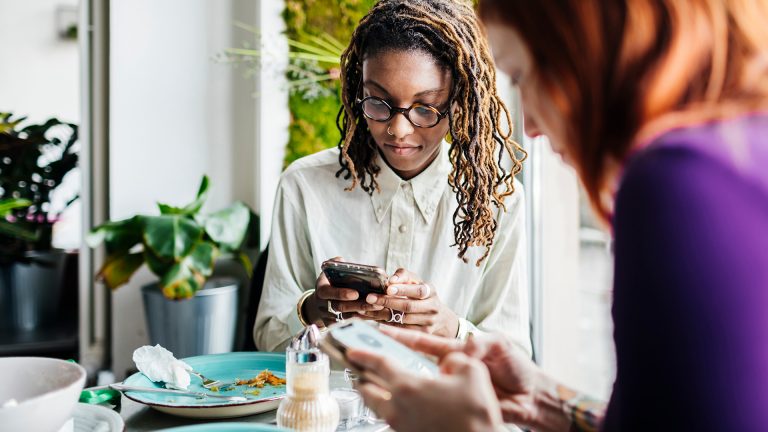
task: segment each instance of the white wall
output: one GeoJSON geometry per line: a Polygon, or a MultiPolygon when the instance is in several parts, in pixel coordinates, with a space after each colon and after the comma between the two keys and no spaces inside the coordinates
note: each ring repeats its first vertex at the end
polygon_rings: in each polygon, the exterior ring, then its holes
{"type": "Polygon", "coordinates": [[[53,116],[69,122],[79,123],[79,57],[77,40],[59,40],[55,25],[55,10],[58,5],[77,6],[77,0],[0,0],[0,37],[3,42],[2,57],[0,64],[0,111],[9,111],[26,115],[33,121],[41,121],[53,116]]]}
{"type": "MultiPolygon", "coordinates": [[[[287,99],[280,100],[279,93],[271,88],[258,93],[256,80],[243,78],[243,70],[215,62],[212,57],[227,47],[239,45],[252,35],[235,29],[234,22],[238,20],[254,26],[266,19],[270,22],[281,21],[274,0],[261,4],[251,0],[111,0],[110,204],[110,219],[125,218],[137,213],[156,213],[155,201],[181,205],[193,199],[203,173],[207,173],[213,182],[208,208],[217,209],[241,199],[263,215],[265,210],[270,212],[262,221],[269,222],[276,180],[279,174],[286,140],[287,114],[287,99]],[[256,94],[270,97],[270,109],[258,113],[256,94]],[[259,7],[266,7],[272,14],[259,13],[259,7]],[[286,120],[284,124],[273,119],[283,116],[286,120]]],[[[119,379],[132,366],[131,351],[148,342],[139,287],[155,278],[144,268],[129,284],[116,292],[113,298],[113,353],[114,369],[119,379]]]]}
{"type": "MultiPolygon", "coordinates": [[[[78,44],[77,40],[59,38],[56,26],[56,8],[62,6],[77,7],[78,0],[0,0],[0,39],[3,43],[0,65],[0,112],[11,112],[19,116],[26,116],[29,122],[41,122],[55,116],[63,121],[80,124],[80,70],[78,44]]],[[[54,246],[70,249],[79,247],[81,234],[79,202],[66,209],[54,231],[54,246]]],[[[64,208],[65,203],[77,194],[80,184],[79,169],[74,169],[65,179],[62,186],[58,187],[52,197],[52,209],[57,212],[64,208]]]]}

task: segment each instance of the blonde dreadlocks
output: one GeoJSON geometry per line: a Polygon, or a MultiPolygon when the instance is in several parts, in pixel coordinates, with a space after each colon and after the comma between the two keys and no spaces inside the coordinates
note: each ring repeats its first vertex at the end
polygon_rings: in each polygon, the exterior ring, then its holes
{"type": "Polygon", "coordinates": [[[514,192],[513,179],[526,155],[522,148],[511,139],[512,127],[509,112],[496,91],[494,66],[486,41],[479,28],[476,15],[469,4],[455,0],[381,0],[362,18],[341,58],[342,107],[336,120],[342,137],[339,143],[341,169],[335,174],[352,180],[349,191],[359,182],[362,189],[371,194],[378,189],[376,176],[380,169],[376,164],[377,147],[369,131],[361,109],[356,103],[362,88],[362,63],[365,58],[385,51],[419,51],[429,55],[441,66],[451,71],[453,80],[452,108],[449,112],[450,156],[453,168],[448,180],[457,198],[458,206],[453,216],[455,243],[459,248],[458,256],[463,259],[470,246],[485,246],[486,250],[477,265],[486,258],[492,245],[497,225],[491,205],[504,208],[503,199],[514,192]],[[511,173],[500,166],[505,150],[512,160],[511,173]],[[500,125],[505,122],[507,127],[505,132],[500,125]]]}

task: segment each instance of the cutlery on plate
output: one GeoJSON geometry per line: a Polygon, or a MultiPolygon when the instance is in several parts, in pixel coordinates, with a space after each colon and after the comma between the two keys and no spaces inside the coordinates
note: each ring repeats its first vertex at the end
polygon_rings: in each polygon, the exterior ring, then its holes
{"type": "Polygon", "coordinates": [[[213,380],[204,376],[199,372],[192,370],[187,371],[192,375],[198,377],[202,382],[202,387],[209,389],[216,387],[220,388],[221,387],[225,387],[230,385],[230,383],[226,383],[218,380],[213,380]]]}
{"type": "Polygon", "coordinates": [[[248,401],[247,397],[237,396],[231,396],[205,393],[201,392],[155,388],[132,386],[128,386],[120,384],[111,384],[109,387],[116,390],[124,392],[128,391],[139,392],[174,394],[180,396],[189,396],[199,398],[213,398],[231,401],[248,401]]]}

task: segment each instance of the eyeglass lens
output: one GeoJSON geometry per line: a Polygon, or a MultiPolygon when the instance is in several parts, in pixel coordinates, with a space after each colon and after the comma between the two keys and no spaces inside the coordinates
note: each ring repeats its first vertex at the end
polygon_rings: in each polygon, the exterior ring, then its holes
{"type": "MultiPolygon", "coordinates": [[[[422,127],[431,127],[438,123],[440,119],[439,113],[429,107],[417,104],[413,104],[409,109],[406,109],[406,116],[414,125],[422,127]]],[[[393,115],[392,110],[385,101],[375,98],[366,98],[362,104],[362,108],[366,116],[376,121],[386,121],[393,115]]]]}

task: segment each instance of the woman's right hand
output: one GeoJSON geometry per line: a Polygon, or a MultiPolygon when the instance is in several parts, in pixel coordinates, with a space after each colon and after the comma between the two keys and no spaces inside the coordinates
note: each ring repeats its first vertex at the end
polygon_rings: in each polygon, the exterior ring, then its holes
{"type": "MultiPolygon", "coordinates": [[[[321,271],[316,281],[315,292],[305,300],[302,312],[308,323],[315,323],[320,320],[327,326],[337,321],[337,316],[329,311],[329,301],[332,309],[343,314],[344,319],[355,317],[363,319],[372,319],[358,313],[359,312],[382,310],[382,306],[370,304],[366,303],[365,299],[360,299],[357,291],[353,289],[335,287],[331,285],[325,274],[321,271]]],[[[342,257],[336,257],[331,260],[338,261],[343,261],[342,257]]]]}
{"type": "Polygon", "coordinates": [[[561,404],[556,395],[557,382],[549,377],[519,348],[510,340],[500,335],[486,335],[479,337],[470,337],[466,343],[413,331],[386,326],[382,326],[382,331],[411,348],[443,359],[451,353],[458,351],[468,356],[479,360],[487,367],[493,387],[496,393],[505,422],[512,423],[543,431],[567,431],[570,426],[570,420],[562,410],[561,404]]]}

